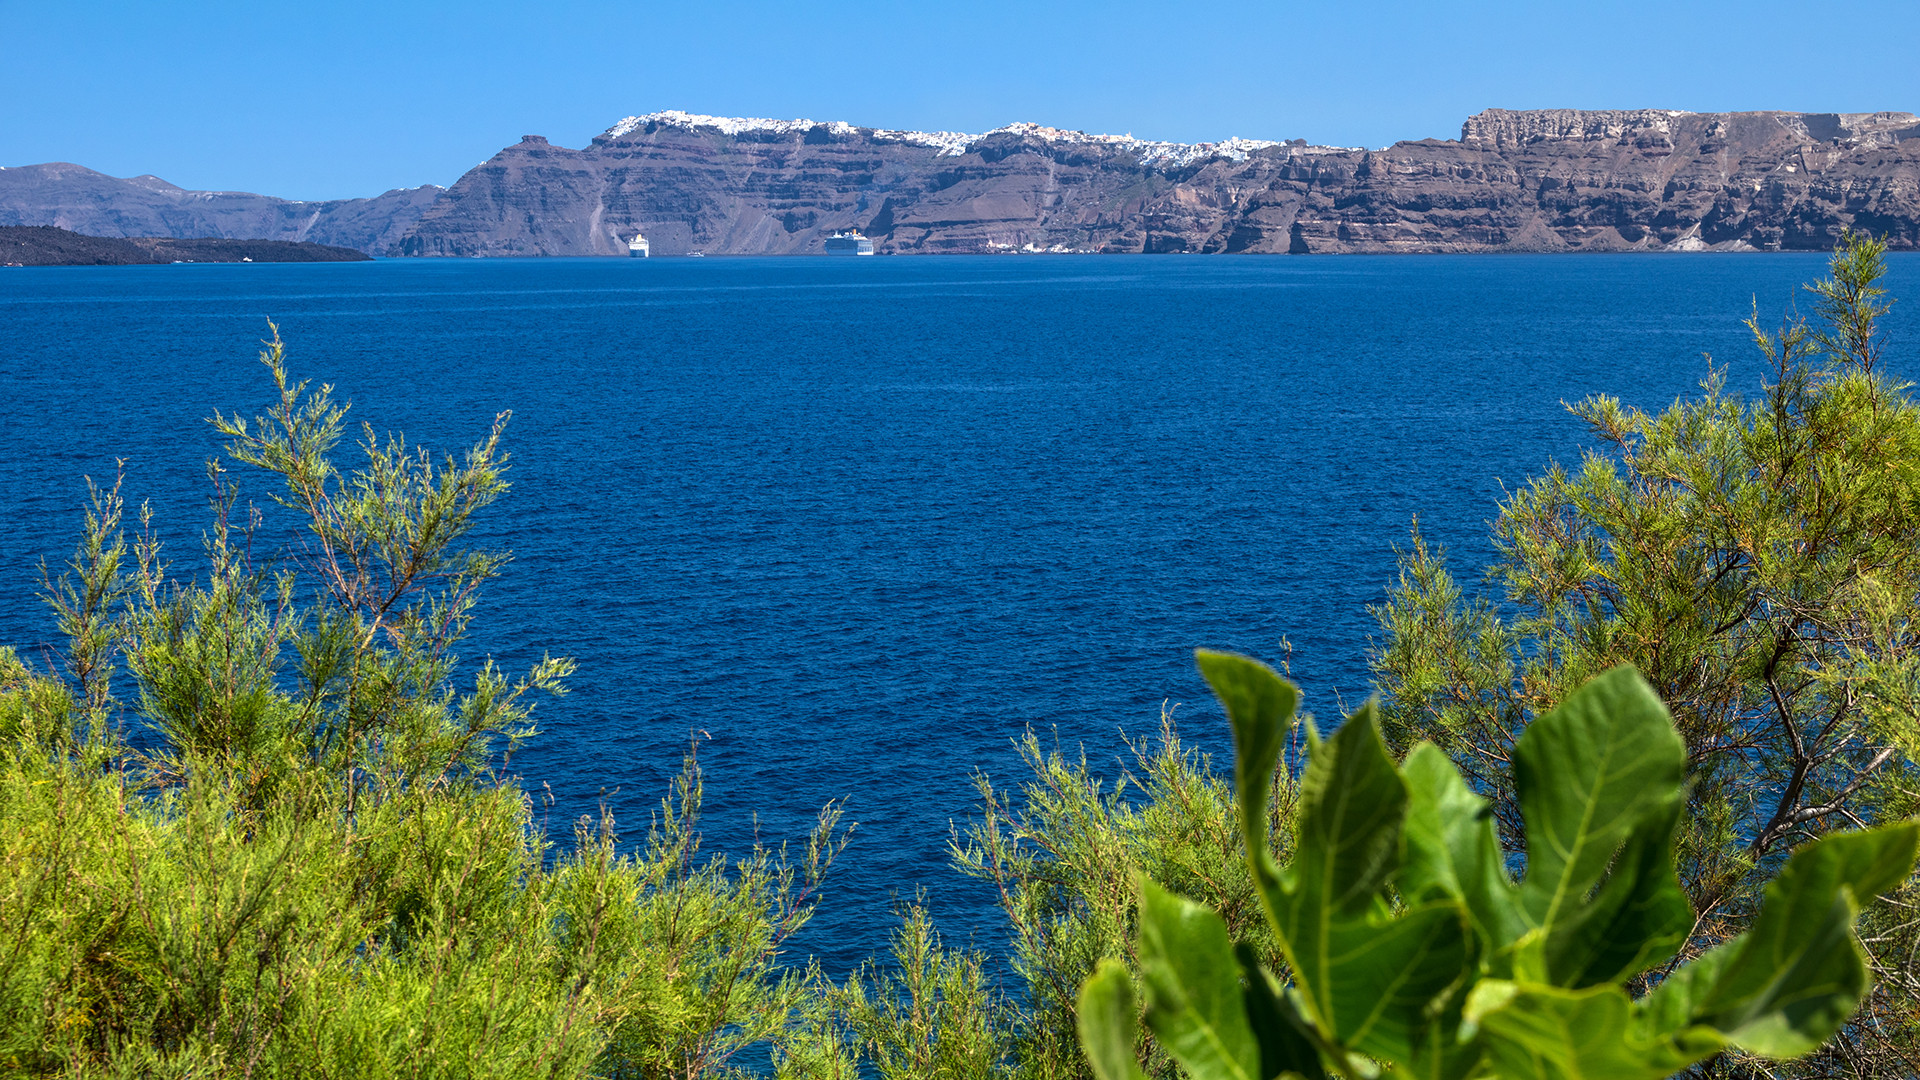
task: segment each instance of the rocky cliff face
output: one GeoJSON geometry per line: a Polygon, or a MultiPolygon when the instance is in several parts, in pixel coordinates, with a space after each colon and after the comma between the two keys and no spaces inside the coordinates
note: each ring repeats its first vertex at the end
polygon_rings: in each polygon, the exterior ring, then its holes
{"type": "Polygon", "coordinates": [[[1294,230],[1311,250],[1445,250],[1825,249],[1848,227],[1886,234],[1897,248],[1920,246],[1920,141],[1920,123],[1910,114],[1685,113],[1647,110],[1603,112],[1489,110],[1466,121],[1460,142],[1426,140],[1354,156],[1348,176],[1325,192],[1310,191],[1294,230]]]}
{"type": "Polygon", "coordinates": [[[1193,250],[1233,212],[1232,168],[1277,148],[1282,160],[1314,149],[1243,140],[1193,146],[1078,133],[1019,123],[981,135],[890,131],[808,121],[748,120],[661,113],[624,120],[580,150],[563,149],[531,135],[462,177],[401,242],[400,252],[411,255],[624,255],[626,239],[642,230],[658,255],[696,250],[717,254],[819,253],[826,235],[855,226],[875,236],[881,250],[896,252],[987,252],[1031,244],[1089,250],[1193,250]]]}
{"type": "Polygon", "coordinates": [[[247,193],[190,191],[148,175],[123,180],[64,162],[0,169],[0,226],[51,226],[100,237],[233,238],[308,242],[350,248],[372,254],[386,254],[444,189],[433,186],[391,191],[375,198],[300,202],[247,193]]]}
{"type": "Polygon", "coordinates": [[[1489,110],[1467,120],[1459,140],[1422,140],[1373,151],[1245,140],[1185,146],[1016,124],[981,135],[887,131],[835,123],[718,118],[668,112],[628,118],[576,151],[531,135],[467,174],[421,214],[396,249],[408,255],[618,255],[635,230],[646,233],[656,254],[816,254],[833,231],[857,226],[884,252],[977,252],[1046,249],[1170,252],[1367,252],[1822,249],[1849,227],[1885,234],[1896,248],[1920,247],[1920,123],[1912,114],[1691,113],[1668,111],[1489,110]]]}

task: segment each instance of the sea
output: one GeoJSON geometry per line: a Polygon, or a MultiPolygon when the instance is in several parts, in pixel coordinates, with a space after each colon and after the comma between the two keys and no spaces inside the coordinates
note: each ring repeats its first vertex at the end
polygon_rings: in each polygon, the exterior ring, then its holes
{"type": "MultiPolygon", "coordinates": [[[[1823,275],[1821,254],[1266,257],[1122,256],[460,260],[0,269],[0,639],[37,664],[53,662],[53,618],[36,593],[78,538],[91,477],[148,506],[177,571],[193,570],[208,518],[207,462],[222,452],[209,415],[258,415],[273,395],[257,351],[275,323],[295,374],[351,402],[350,424],[459,454],[506,412],[511,485],[474,539],[514,555],[485,598],[464,660],[524,669],[548,652],[578,659],[571,694],[538,705],[539,735],[508,763],[555,844],[570,844],[575,820],[609,810],[635,845],[691,747],[704,771],[706,853],[800,840],[828,802],[858,826],[795,950],[840,973],[885,948],[898,905],[923,893],[948,943],[996,950],[1007,938],[991,889],[951,869],[949,842],[977,813],[976,777],[1013,789],[1027,777],[1014,745],[1027,731],[1112,780],[1169,709],[1186,740],[1229,765],[1227,728],[1191,661],[1195,647],[1237,650],[1288,668],[1323,726],[1366,700],[1380,604],[1415,523],[1474,592],[1493,553],[1488,526],[1505,494],[1556,462],[1574,468],[1594,444],[1566,406],[1596,393],[1652,410],[1693,394],[1715,369],[1733,393],[1757,393],[1766,372],[1742,322],[1812,312],[1802,284],[1823,275]]],[[[292,527],[263,474],[230,472],[273,529],[292,527]]],[[[1902,305],[1889,317],[1892,371],[1914,371],[1911,316],[1902,305]]],[[[1920,297],[1920,256],[1893,256],[1887,281],[1895,296],[1920,297]]]]}

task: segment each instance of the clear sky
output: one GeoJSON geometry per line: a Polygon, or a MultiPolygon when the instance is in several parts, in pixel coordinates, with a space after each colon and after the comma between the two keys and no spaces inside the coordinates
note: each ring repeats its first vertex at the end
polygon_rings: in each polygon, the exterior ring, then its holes
{"type": "Polygon", "coordinates": [[[1463,118],[1485,107],[1657,107],[1695,110],[1920,111],[1920,0],[1524,3],[1507,0],[1453,4],[1397,0],[1254,3],[1226,0],[1146,3],[1027,0],[822,0],[808,4],[591,0],[419,2],[412,0],[0,0],[0,166],[67,160],[122,177],[150,172],[188,188],[250,190],[304,199],[357,196],[424,183],[445,184],[526,132],[578,147],[623,116],[662,109],[978,132],[1015,120],[1182,142],[1239,136],[1379,147],[1400,139],[1457,136],[1463,118]]]}

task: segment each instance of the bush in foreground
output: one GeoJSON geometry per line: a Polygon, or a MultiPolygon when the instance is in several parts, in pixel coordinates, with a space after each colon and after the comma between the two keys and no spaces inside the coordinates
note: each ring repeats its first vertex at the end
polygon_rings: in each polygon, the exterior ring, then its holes
{"type": "MultiPolygon", "coordinates": [[[[1776,1059],[1806,1055],[1831,1037],[1860,1004],[1871,979],[1852,925],[1862,902],[1906,880],[1920,851],[1920,823],[1832,835],[1800,849],[1769,887],[1751,929],[1686,964],[1673,963],[1695,920],[1673,868],[1672,841],[1684,803],[1685,748],[1664,708],[1635,672],[1622,667],[1594,678],[1526,729],[1514,746],[1512,786],[1528,836],[1524,877],[1511,879],[1489,807],[1434,744],[1420,743],[1395,767],[1369,705],[1311,749],[1298,810],[1295,852],[1284,870],[1272,859],[1262,827],[1244,830],[1246,860],[1286,959],[1287,985],[1232,936],[1217,913],[1142,879],[1138,967],[1150,1030],[1195,1080],[1260,1080],[1338,1076],[1502,1077],[1511,1080],[1656,1080],[1731,1048],[1776,1059]],[[1628,988],[1657,972],[1658,986],[1634,999],[1628,988]]],[[[1243,820],[1264,824],[1266,791],[1294,717],[1297,691],[1273,672],[1246,658],[1202,651],[1199,666],[1227,709],[1236,743],[1236,787],[1243,820]]],[[[1107,961],[1081,992],[1079,1031],[1100,1080],[1137,1079],[1134,976],[1118,961],[1107,961]]]]}
{"type": "Polygon", "coordinates": [[[74,561],[47,589],[67,641],[63,678],[30,672],[10,650],[0,652],[0,1071],[22,1075],[387,1077],[698,1076],[724,1071],[740,1050],[784,1031],[809,994],[808,978],[783,963],[783,944],[812,914],[820,881],[843,842],[831,807],[802,853],[757,849],[737,862],[699,852],[700,771],[691,760],[637,853],[619,854],[611,822],[580,830],[569,850],[555,854],[535,829],[526,797],[490,771],[498,751],[532,735],[531,694],[559,691],[572,664],[550,658],[516,679],[485,663],[464,689],[452,682],[478,591],[505,558],[464,544],[474,515],[506,489],[498,428],[461,460],[434,461],[400,441],[364,440],[365,467],[345,475],[333,463],[345,409],[287,377],[277,337],[263,357],[280,393],[274,410],[253,423],[218,417],[229,459],[211,466],[215,512],[199,580],[175,579],[146,528],[126,539],[119,488],[98,492],[74,561]],[[252,555],[262,519],[241,504],[228,463],[256,466],[280,481],[275,499],[304,525],[304,541],[280,561],[262,566],[252,555]]]}

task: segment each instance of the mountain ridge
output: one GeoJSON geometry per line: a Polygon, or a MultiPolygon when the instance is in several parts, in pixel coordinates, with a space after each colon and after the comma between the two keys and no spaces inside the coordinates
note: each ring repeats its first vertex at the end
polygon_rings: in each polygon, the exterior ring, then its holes
{"type": "Polygon", "coordinates": [[[371,198],[303,201],[244,192],[187,190],[150,174],[120,179],[67,161],[0,168],[0,226],[51,226],[90,236],[114,238],[215,238],[317,243],[379,255],[388,253],[420,214],[444,189],[434,185],[392,190],[371,198]]]}

